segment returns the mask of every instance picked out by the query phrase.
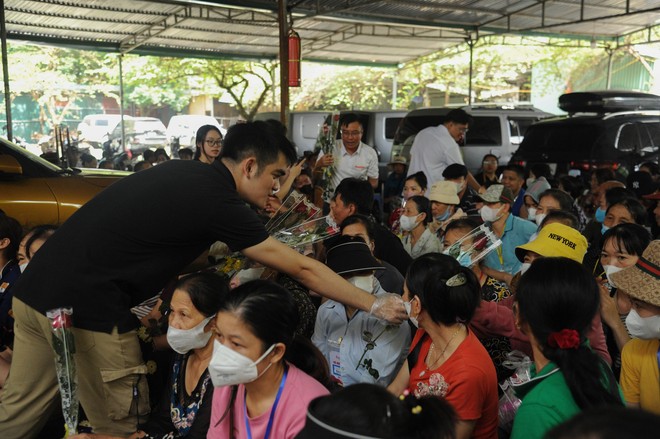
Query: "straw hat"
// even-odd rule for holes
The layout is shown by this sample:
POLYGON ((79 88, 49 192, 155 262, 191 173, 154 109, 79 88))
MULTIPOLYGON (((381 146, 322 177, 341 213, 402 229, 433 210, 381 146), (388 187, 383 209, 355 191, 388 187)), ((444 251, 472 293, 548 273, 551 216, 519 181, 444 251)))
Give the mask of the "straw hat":
POLYGON ((391 160, 388 164, 390 166, 392 166, 396 164, 401 164, 407 166, 407 161, 405 157, 400 155, 394 155, 391 160))
POLYGON ((632 297, 653 305, 660 307, 660 240, 653 240, 645 250, 635 265, 627 268, 611 275, 613 281, 616 287, 632 297))

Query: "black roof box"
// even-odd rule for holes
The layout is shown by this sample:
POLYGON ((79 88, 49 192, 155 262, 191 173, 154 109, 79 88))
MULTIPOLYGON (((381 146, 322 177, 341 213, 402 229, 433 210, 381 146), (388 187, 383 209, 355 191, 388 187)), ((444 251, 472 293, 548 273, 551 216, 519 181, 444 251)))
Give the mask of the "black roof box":
POLYGON ((646 93, 627 91, 618 91, 609 90, 605 91, 576 92, 564 94, 559 97, 559 108, 569 113, 585 112, 592 113, 603 113, 623 111, 648 110, 660 110, 660 96, 646 93))

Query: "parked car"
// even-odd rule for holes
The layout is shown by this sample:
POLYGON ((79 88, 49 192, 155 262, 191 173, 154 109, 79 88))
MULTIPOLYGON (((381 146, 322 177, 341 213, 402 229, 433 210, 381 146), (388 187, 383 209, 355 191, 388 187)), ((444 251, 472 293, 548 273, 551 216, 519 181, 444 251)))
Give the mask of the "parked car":
MULTIPOLYGON (((120 122, 121 120, 121 115, 117 114, 97 114, 85 116, 79 124, 77 128, 80 133, 79 138, 90 144, 93 148, 102 149, 102 144, 108 140, 110 135, 120 122)), ((132 117, 124 115, 125 121, 132 117)))
POLYGON ((176 115, 171 117, 166 130, 167 140, 171 146, 178 141, 178 148, 190 147, 194 151, 196 147, 195 142, 196 133, 199 128, 204 125, 214 125, 219 129, 223 136, 226 134, 226 129, 222 127, 215 117, 203 115, 176 115))
POLYGON ((660 147, 660 96, 642 93, 609 91, 603 92, 585 92, 565 94, 559 97, 559 105, 562 110, 569 112, 569 115, 541 121, 532 125, 512 160, 524 166, 539 162, 548 163, 557 175, 586 173, 597 167, 609 166, 618 171, 624 176, 643 161, 657 161, 660 147))
MULTIPOLYGON (((473 122, 465 136, 464 144, 459 145, 466 165, 473 174, 479 170, 484 155, 491 154, 497 156, 501 165, 507 164, 525 136, 528 128, 535 122, 552 115, 529 105, 510 105, 478 104, 460 107, 473 116, 473 122)), ((394 137, 393 148, 394 154, 410 158, 410 152, 414 139, 418 132, 427 127, 440 125, 443 121, 443 117, 454 108, 442 107, 414 109, 405 116, 394 137)))
MULTIPOLYGON (((151 117, 132 117, 124 120, 124 132, 126 140, 126 148, 123 150, 130 150, 134 155, 142 153, 147 149, 165 148, 168 144, 165 125, 159 119, 151 117)), ((122 133, 121 124, 118 124, 110 134, 110 138, 115 150, 120 150, 122 133)))
POLYGON ((61 224, 81 206, 106 187, 130 173, 118 171, 95 169, 65 169, 55 165, 4 139, 0 139, 0 209, 10 216, 14 217, 26 228, 41 224, 61 224))

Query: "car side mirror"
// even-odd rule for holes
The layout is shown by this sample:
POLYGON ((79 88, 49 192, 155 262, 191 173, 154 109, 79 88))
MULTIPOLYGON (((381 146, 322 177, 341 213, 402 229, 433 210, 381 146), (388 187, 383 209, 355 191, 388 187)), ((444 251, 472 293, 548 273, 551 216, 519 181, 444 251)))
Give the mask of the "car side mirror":
POLYGON ((23 173, 22 167, 16 158, 10 155, 2 154, 0 157, 0 175, 4 174, 7 175, 22 175, 23 173))

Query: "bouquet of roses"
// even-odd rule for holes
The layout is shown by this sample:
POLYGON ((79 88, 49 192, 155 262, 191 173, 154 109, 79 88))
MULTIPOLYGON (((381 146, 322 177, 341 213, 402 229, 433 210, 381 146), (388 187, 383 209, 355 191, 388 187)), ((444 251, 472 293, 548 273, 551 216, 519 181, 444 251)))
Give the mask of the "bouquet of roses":
POLYGON ((50 319, 53 333, 53 345, 56 355, 55 359, 56 367, 56 372, 61 395, 62 410, 66 428, 66 436, 73 435, 77 433, 79 406, 79 401, 77 395, 77 376, 74 358, 75 346, 72 330, 72 322, 71 318, 72 312, 72 308, 58 308, 46 312, 46 316, 50 319))
POLYGON ((334 221, 331 216, 317 218, 295 226, 288 229, 277 232, 273 235, 274 238, 294 249, 301 249, 306 246, 325 239, 338 233, 340 229, 334 221))
POLYGON ((310 220, 316 217, 322 210, 309 201, 306 196, 294 190, 284 201, 280 207, 266 224, 266 228, 271 236, 280 231, 294 226, 310 220))
MULTIPOLYGON (((320 130, 315 147, 316 150, 320 150, 325 155, 332 154, 334 150, 337 140, 337 135, 339 128, 339 122, 340 116, 338 111, 334 111, 331 115, 330 124, 324 123, 320 130)), ((320 198, 320 202, 325 199, 329 199, 333 194, 335 188, 331 187, 330 183, 334 172, 334 166, 327 166, 323 168, 322 174, 316 186, 321 190, 322 194, 320 198)))

